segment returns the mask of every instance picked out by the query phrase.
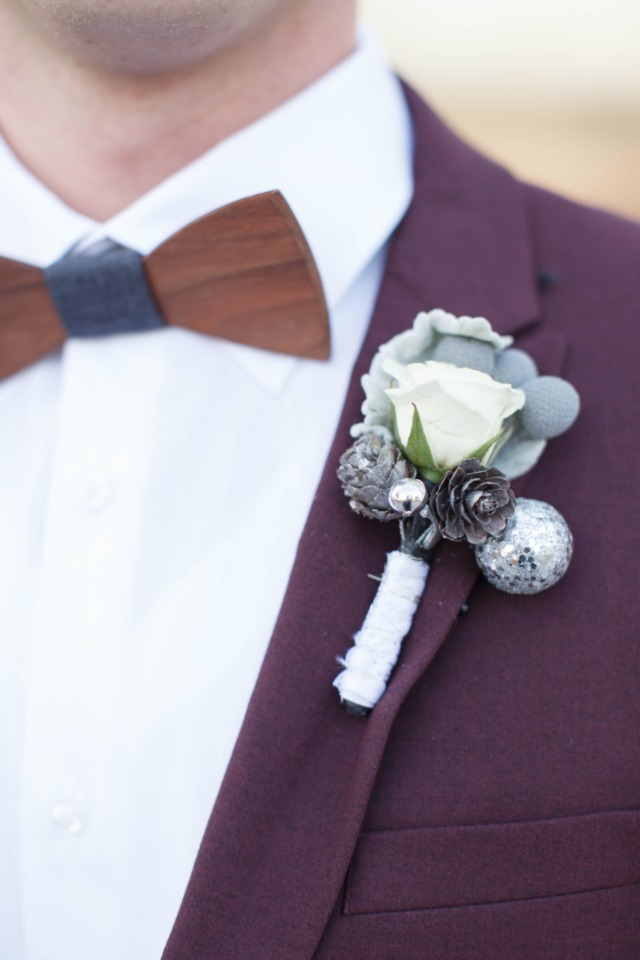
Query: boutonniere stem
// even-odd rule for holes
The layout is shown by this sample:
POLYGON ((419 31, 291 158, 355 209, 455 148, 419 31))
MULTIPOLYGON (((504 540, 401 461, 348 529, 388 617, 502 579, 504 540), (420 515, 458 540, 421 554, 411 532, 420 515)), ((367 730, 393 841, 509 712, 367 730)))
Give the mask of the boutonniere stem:
POLYGON ((354 638, 354 644, 340 662, 345 669, 333 681, 348 712, 356 716, 366 716, 376 704, 384 692, 392 670, 397 661, 403 640, 410 630, 415 613, 425 588, 430 565, 424 560, 397 550, 389 553, 378 589, 361 628, 354 638))
MULTIPOLYGON (((354 716, 366 716, 380 699, 399 656, 402 643, 409 631, 427 583, 431 551, 440 537, 437 526, 416 514, 400 521, 400 548, 389 553, 377 591, 361 628, 354 638, 354 644, 343 658, 338 659, 345 669, 333 680, 346 710, 354 716)), ((389 493, 389 502, 415 510, 416 496, 423 490, 422 504, 427 491, 420 480, 398 481, 389 493)))

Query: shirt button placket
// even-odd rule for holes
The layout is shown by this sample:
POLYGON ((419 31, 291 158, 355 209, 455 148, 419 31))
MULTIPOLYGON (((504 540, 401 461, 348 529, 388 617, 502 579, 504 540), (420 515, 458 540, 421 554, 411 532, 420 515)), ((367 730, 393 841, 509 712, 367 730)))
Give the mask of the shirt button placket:
POLYGON ((93 468, 88 470, 78 483, 77 490, 80 501, 88 510, 98 512, 104 509, 112 499, 113 493, 113 482, 106 470, 98 468, 93 468))

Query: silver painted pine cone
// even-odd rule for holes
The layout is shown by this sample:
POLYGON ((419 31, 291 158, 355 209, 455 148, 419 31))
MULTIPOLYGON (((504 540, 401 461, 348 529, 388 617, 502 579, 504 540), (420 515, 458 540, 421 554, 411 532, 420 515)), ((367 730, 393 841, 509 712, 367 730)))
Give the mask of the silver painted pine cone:
POLYGON ((349 505, 354 512, 367 518, 382 521, 398 520, 398 512, 391 509, 389 502, 389 491, 400 480, 416 477, 417 470, 405 457, 393 442, 383 440, 376 435, 369 433, 362 436, 342 455, 337 473, 345 494, 349 499, 349 505))
POLYGON ((441 535, 446 539, 457 541, 467 540, 470 544, 482 544, 490 537, 499 538, 504 532, 508 521, 515 511, 515 498, 506 476, 496 469, 486 467, 477 460, 464 460, 445 475, 431 493, 429 504, 430 513, 440 529, 441 535))

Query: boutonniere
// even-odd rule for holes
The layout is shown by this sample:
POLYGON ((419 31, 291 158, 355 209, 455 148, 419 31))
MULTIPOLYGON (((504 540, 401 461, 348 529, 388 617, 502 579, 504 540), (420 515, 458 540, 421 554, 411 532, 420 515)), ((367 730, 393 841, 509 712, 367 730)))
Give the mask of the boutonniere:
POLYGON ((382 696, 427 583, 430 553, 442 539, 460 542, 473 549, 480 571, 497 589, 516 594, 534 594, 553 586, 565 573, 572 555, 572 535, 562 516, 549 503, 515 497, 509 482, 530 470, 540 457, 548 440, 565 432, 577 417, 580 404, 576 390, 562 378, 540 375, 532 358, 522 350, 512 348, 513 338, 498 335, 485 318, 456 317, 439 309, 417 315, 412 328, 381 346, 362 381, 364 421, 351 427, 355 441, 341 457, 337 474, 352 510, 366 519, 383 522, 400 521, 400 546, 388 555, 377 593, 351 648, 340 662, 344 668, 333 683, 349 713, 365 717, 382 696))

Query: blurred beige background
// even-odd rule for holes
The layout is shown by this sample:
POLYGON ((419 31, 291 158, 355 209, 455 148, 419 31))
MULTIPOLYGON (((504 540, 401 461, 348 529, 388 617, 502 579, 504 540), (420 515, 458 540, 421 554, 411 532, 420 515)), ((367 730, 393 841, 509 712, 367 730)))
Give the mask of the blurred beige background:
POLYGON ((472 143, 504 164, 520 176, 585 202, 640 219, 640 0, 360 0, 362 19, 376 30, 397 70, 425 95, 442 116, 472 143))

